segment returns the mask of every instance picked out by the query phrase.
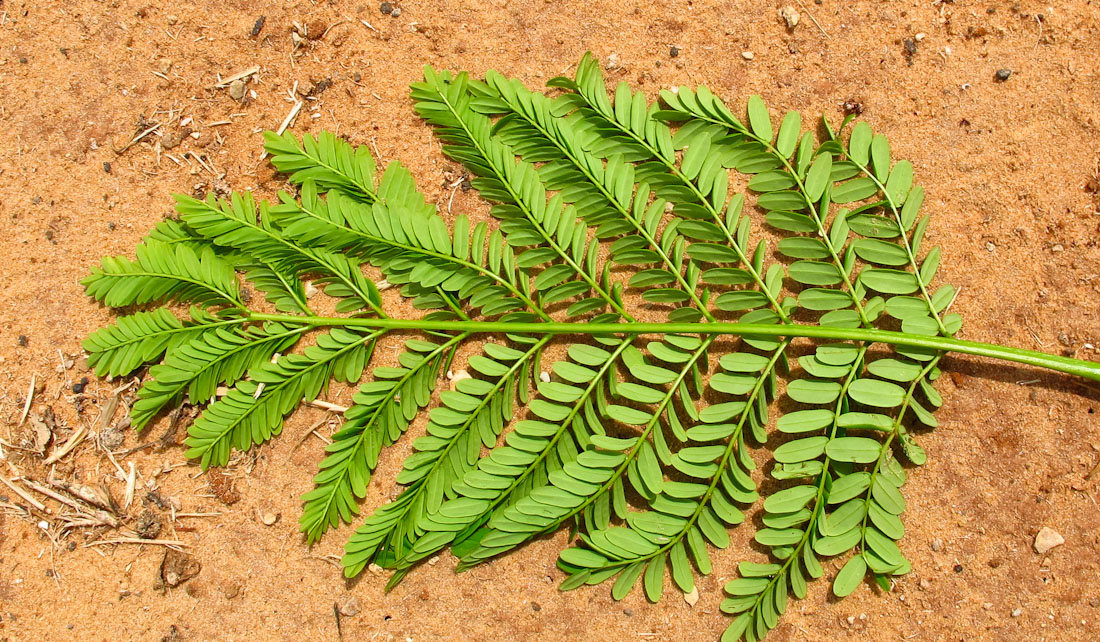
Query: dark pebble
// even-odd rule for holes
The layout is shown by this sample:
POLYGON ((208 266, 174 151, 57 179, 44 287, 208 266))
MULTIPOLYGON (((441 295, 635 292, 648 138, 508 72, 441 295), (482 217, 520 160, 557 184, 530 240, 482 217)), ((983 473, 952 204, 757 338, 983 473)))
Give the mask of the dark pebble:
POLYGON ((388 2, 382 2, 379 7, 380 12, 384 15, 392 15, 394 8, 392 4, 388 2))
POLYGON ((542 611, 541 610, 541 606, 536 602, 532 602, 531 605, 531 609, 536 612, 542 611))
POLYGON ((964 569, 964 567, 960 564, 956 564, 953 569, 955 573, 962 573, 964 569))
POLYGON ((116 228, 116 224, 113 222, 109 222, 108 224, 108 228, 110 231, 114 231, 116 228))
POLYGON ((21 57, 18 61, 22 64, 27 64, 28 60, 26 57, 21 57))
POLYGON ((1002 82, 1007 81, 1011 76, 1013 72, 1009 69, 1003 68, 996 71, 995 77, 997 81, 1002 82))
POLYGON ((28 338, 24 335, 19 335, 17 338, 17 342, 20 347, 26 347, 28 344, 28 338))
POLYGON ((623 610, 624 615, 628 616, 626 617, 631 617, 633 613, 631 609, 628 608, 623 610))
POLYGON ((670 47, 669 54, 670 57, 674 58, 679 56, 680 52, 679 48, 674 46, 670 47))
POLYGON ((353 81, 357 83, 361 82, 361 75, 358 71, 353 74, 353 81))
POLYGON ((252 28, 250 33, 250 37, 254 38, 258 36, 262 30, 266 21, 266 16, 260 16, 255 22, 252 28))
POLYGON ((85 388, 86 384, 77 382, 73 384, 72 389, 75 394, 79 394, 83 393, 85 388))
POLYGON ((104 162, 103 165, 103 169, 107 174, 111 173, 112 169, 111 163, 109 162, 104 162))

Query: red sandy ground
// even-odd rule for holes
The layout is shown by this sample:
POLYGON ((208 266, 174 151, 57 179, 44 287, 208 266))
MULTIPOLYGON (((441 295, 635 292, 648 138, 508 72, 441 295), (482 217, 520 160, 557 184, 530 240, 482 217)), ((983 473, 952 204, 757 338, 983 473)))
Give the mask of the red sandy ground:
MULTIPOLYGON (((0 257, 0 438, 24 444, 29 428, 16 425, 32 372, 45 382, 32 413, 51 405, 62 428, 92 423, 113 384, 92 380, 80 415, 70 386, 82 376, 79 341, 111 316, 85 298, 77 282, 102 254, 130 253, 139 237, 170 210, 170 193, 224 187, 271 193, 281 184, 260 157, 262 129, 278 126, 290 108, 288 92, 332 79, 291 128, 296 134, 331 129, 409 166, 428 196, 446 207, 456 166, 441 156, 437 139, 412 113, 407 88, 425 64, 480 73, 491 67, 536 86, 565 71, 586 51, 618 57, 620 67, 608 75, 653 93, 671 85, 703 83, 735 105, 757 92, 772 106, 840 119, 839 103, 858 100, 870 125, 890 136, 896 157, 912 159, 933 220, 927 238, 944 249, 941 277, 959 285, 965 337, 1096 358, 1099 263, 1097 198, 1085 189, 1100 154, 1100 6, 1095 2, 842 2, 805 3, 828 37, 810 21, 806 7, 793 33, 778 21, 778 2, 675 3, 615 2, 399 2, 400 17, 382 16, 376 3, 227 1, 177 3, 4 0, 0 5, 0 257), (212 84, 254 64, 262 67, 248 87, 256 96, 240 104, 212 84), (180 117, 199 135, 158 156, 152 143, 178 131, 180 117), (114 151, 137 132, 142 119, 171 124, 119 156, 114 151), (292 53, 292 21, 329 30, 292 53), (225 178, 217 182, 193 161, 171 161, 199 153, 225 178), (903 41, 924 33, 908 63, 903 41), (59 350, 78 364, 59 373, 59 350), (249 34, 261 14, 267 19, 257 38, 249 34), (1014 71, 1006 82, 994 82, 1000 68, 1014 71)), ((692 608, 668 587, 660 605, 649 605, 636 589, 623 603, 613 603, 606 586, 559 594, 554 561, 564 533, 470 572, 455 576, 450 555, 416 570, 388 596, 381 576, 348 583, 324 556, 339 552, 349 528, 308 549, 294 524, 322 451, 316 438, 293 446, 322 412, 306 409, 288 421, 284 435, 232 469, 240 502, 224 506, 178 447, 134 453, 123 460, 189 512, 221 512, 167 524, 161 537, 179 537, 203 566, 198 577, 165 593, 153 590, 163 551, 155 546, 84 547, 84 534, 54 543, 30 520, 0 509, 0 640, 336 640, 333 603, 352 593, 362 612, 342 620, 344 640, 508 639, 691 640, 716 638, 729 621, 717 611, 721 588, 741 559, 763 560, 747 528, 737 529, 731 549, 715 554, 715 573, 699 581, 700 601, 692 608), (280 514, 273 526, 264 526, 258 514, 280 514)), ((922 438, 930 462, 909 477, 904 548, 915 569, 887 595, 865 584, 844 602, 828 598, 828 582, 816 581, 808 598, 792 605, 771 640, 1094 640, 1100 627, 1100 509, 1097 505, 1097 394, 1070 378, 960 358, 946 360, 940 429, 922 438), (1033 535, 1044 525, 1064 534, 1067 543, 1042 557, 1032 550, 1033 535)), ((54 474, 124 490, 111 464, 89 442, 60 464, 54 474)), ((365 508, 383 501, 407 448, 408 441, 386 454, 365 508)), ((47 476, 38 456, 8 448, 7 460, 37 480, 47 476)), ((477 194, 457 192, 452 210, 486 216, 477 194)), ((141 443, 129 434, 123 449, 141 443)))

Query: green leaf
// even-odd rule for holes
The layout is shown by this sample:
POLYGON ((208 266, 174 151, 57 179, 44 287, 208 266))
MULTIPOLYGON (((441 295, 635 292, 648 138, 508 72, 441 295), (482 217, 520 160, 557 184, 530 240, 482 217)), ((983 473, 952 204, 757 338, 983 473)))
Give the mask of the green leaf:
POLYGON ((777 492, 766 499, 764 503, 764 509, 771 513, 790 513, 801 509, 818 493, 815 486, 795 486, 777 492))
POLYGON ((861 555, 856 555, 851 557, 834 579, 832 590, 835 596, 843 598, 847 596, 853 592, 859 585, 866 574, 867 566, 861 555))
POLYGON ((769 112, 761 97, 757 95, 751 95, 748 101, 748 117, 753 134, 760 140, 770 143, 773 135, 771 121, 769 112))
POLYGON ((848 390, 849 396, 857 402, 876 407, 885 408, 891 408, 901 405, 907 396, 904 389, 897 385, 889 382, 872 379, 858 379, 850 383, 848 390))
MULTIPOLYGON (((815 201, 819 200, 827 185, 831 182, 832 157, 828 152, 820 154, 815 158, 808 171, 805 182, 805 191, 806 195, 811 201, 815 201)), ((833 197, 834 202, 845 202, 843 201, 837 201, 835 195, 833 197)))
POLYGON ((837 461, 857 463, 870 463, 875 461, 879 458, 882 448, 880 443, 872 439, 861 437, 837 437, 829 441, 825 448, 825 454, 830 458, 837 461))

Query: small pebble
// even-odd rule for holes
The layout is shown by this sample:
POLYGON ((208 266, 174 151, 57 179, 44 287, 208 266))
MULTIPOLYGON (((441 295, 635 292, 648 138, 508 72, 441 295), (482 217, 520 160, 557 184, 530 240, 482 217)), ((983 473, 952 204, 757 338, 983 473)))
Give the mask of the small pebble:
POLYGON ((693 587, 692 591, 684 594, 684 600, 689 606, 694 607, 699 599, 699 594, 698 587, 693 587))
POLYGON ((944 541, 940 538, 936 538, 932 541, 931 546, 932 550, 936 552, 942 551, 944 547, 944 541))
POLYGON ((170 150, 178 146, 182 142, 179 133, 171 132, 162 137, 160 141, 162 149, 166 150, 170 150))
POLYGON ((1017 608, 1017 609, 1012 610, 1011 615, 1013 618, 1017 618, 1021 616, 1023 612, 1022 608, 1017 608))
POLYGON ((997 70, 995 77, 997 81, 1002 82, 1006 81, 1010 78, 1012 74, 1012 70, 1005 68, 997 70))
POLYGON ((173 62, 171 59, 165 58, 160 58, 157 62, 157 67, 159 72, 166 74, 171 70, 173 62))
POLYGON ((392 11, 391 16, 391 17, 396 18, 400 16, 402 12, 401 8, 395 6, 392 11))
POLYGON ((272 526, 278 521, 279 515, 275 513, 270 512, 266 512, 261 515, 261 521, 264 525, 268 526, 272 526))
POLYGON ((28 338, 24 335, 19 335, 17 338, 17 342, 20 347, 26 347, 28 344, 28 338))
POLYGON ((360 601, 354 595, 344 594, 337 601, 337 607, 341 615, 348 617, 352 617, 358 614, 362 609, 360 601))
POLYGON ((112 166, 110 162, 104 162, 103 164, 103 168, 104 172, 110 174, 112 169, 112 166))
POLYGON ((539 377, 541 382, 546 383, 550 382, 551 380, 550 374, 544 371, 540 373, 539 377))
POLYGON ((953 571, 958 574, 963 572, 964 568, 961 564, 957 564, 953 567, 953 571))
POLYGON ((166 17, 166 22, 170 25, 174 25, 178 23, 178 17, 172 14, 168 14, 166 17))
POLYGON ((678 57, 680 53, 680 49, 676 46, 672 46, 669 50, 669 56, 673 58, 678 57))
POLYGON ((633 614, 631 609, 628 608, 623 610, 624 615, 628 616, 626 617, 631 617, 633 614))
POLYGON ((532 611, 537 612, 541 611, 541 606, 536 602, 532 602, 530 606, 531 606, 532 611))
POLYGON ((228 92, 232 99, 239 101, 244 98, 246 91, 246 86, 244 81, 240 79, 234 81, 229 85, 228 92))
POLYGON ((787 5, 779 9, 779 18, 785 22, 788 29, 792 30, 800 23, 800 14, 793 6, 787 5))
POLYGON ((755 56, 753 52, 751 51, 743 51, 742 53, 742 57, 746 60, 753 60, 755 56))
POLYGON ((1036 536, 1034 542, 1034 548, 1037 553, 1044 554, 1054 548, 1062 545, 1066 542, 1063 536, 1049 527, 1043 527, 1036 536))
POLYGON ((469 372, 465 370, 459 370, 450 377, 451 385, 452 390, 456 389, 459 382, 463 380, 472 378, 469 372))
POLYGON ((380 12, 384 15, 391 15, 394 9, 393 5, 389 2, 382 2, 379 7, 380 12))

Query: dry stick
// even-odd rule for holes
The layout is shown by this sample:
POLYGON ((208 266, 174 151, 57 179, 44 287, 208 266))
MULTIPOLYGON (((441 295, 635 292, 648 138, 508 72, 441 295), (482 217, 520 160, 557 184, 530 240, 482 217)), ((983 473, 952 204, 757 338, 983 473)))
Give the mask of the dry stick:
POLYGON ((257 65, 246 70, 220 80, 220 81, 213 86, 216 88, 221 88, 228 87, 233 82, 237 80, 242 80, 260 71, 261 67, 257 65))
POLYGON ((35 391, 36 379, 36 374, 32 374, 30 384, 25 402, 18 425, 22 425, 25 421, 29 413, 32 404, 35 391))
POLYGON ((12 481, 3 476, 0 476, 0 482, 2 482, 18 495, 33 506, 40 511, 47 513, 51 512, 47 507, 21 488, 16 486, 12 481))
POLYGON ((304 104, 303 101, 297 101, 292 108, 276 132, 278 135, 282 135, 297 115, 304 104))
POLYGON ((831 38, 806 6, 801 0, 797 0, 798 3, 807 14, 811 20, 817 27, 827 38, 831 38))
POLYGON ((310 406, 341 414, 346 412, 348 408, 344 406, 321 400, 316 399, 311 401, 307 401, 306 404, 310 406))
POLYGON ((127 477, 127 481, 124 504, 124 510, 129 509, 133 501, 136 487, 136 469, 133 462, 129 462, 129 474, 127 477))
POLYGON ((120 155, 136 144, 149 134, 153 132, 161 126, 161 123, 157 123, 138 134, 123 147, 120 149, 115 149, 112 143, 112 148, 116 155, 120 155))
POLYGON ((117 513, 117 509, 110 498, 109 494, 92 486, 50 478, 48 480, 50 485, 66 492, 84 502, 91 505, 113 513, 117 513))
POLYGON ((53 491, 46 487, 31 480, 23 477, 21 481, 30 488, 45 496, 50 498, 74 509, 83 517, 90 517, 103 524, 116 528, 119 524, 118 519, 106 512, 78 502, 53 491))
MULTIPOLYGON (((70 437, 66 444, 57 450, 44 461, 44 465, 51 465, 72 451, 84 438, 87 432, 87 426, 83 423, 70 437)), ((96 432, 102 431, 111 420, 117 408, 119 401, 119 394, 133 385, 132 382, 114 390, 106 406, 100 414, 96 423, 96 432)))
POLYGON ((288 457, 294 453, 297 448, 301 446, 310 435, 315 434, 319 437, 322 436, 316 432, 317 428, 326 423, 329 419, 321 419, 308 428, 302 436, 289 451, 288 457))
POLYGON ((143 544, 164 546, 169 548, 182 547, 186 547, 187 543, 177 540, 144 539, 135 537, 120 537, 109 540, 100 540, 88 543, 84 545, 85 548, 95 546, 99 546, 115 544, 143 544))

